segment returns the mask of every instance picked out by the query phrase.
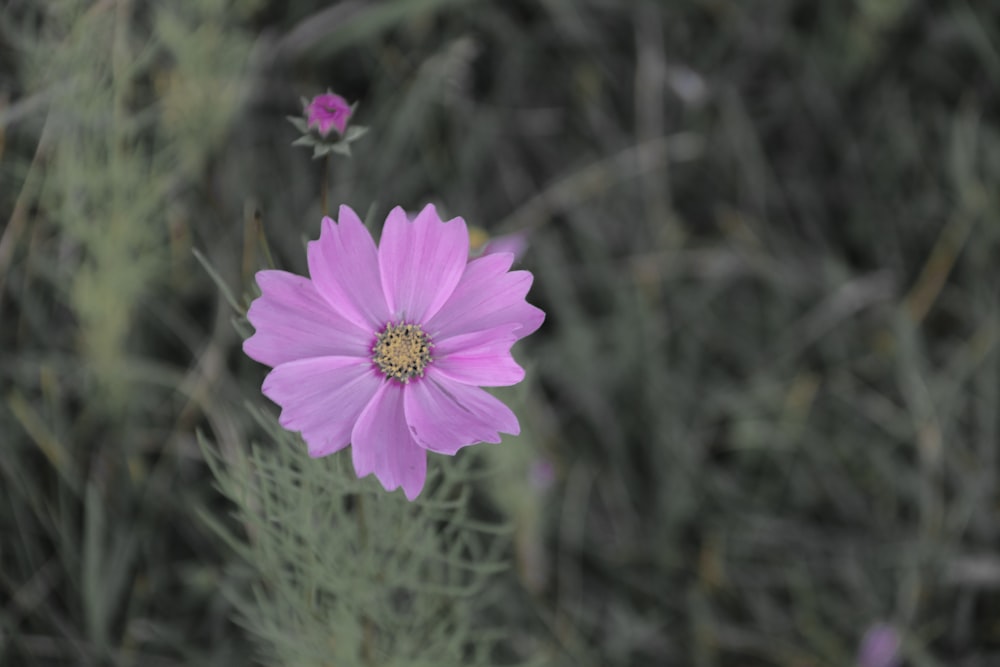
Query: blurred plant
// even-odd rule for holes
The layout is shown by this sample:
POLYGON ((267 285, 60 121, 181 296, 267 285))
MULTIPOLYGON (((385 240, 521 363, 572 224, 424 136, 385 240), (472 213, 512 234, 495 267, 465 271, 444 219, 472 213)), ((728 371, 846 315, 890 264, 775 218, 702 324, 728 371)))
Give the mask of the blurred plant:
POLYGON ((554 465, 550 460, 543 458, 535 460, 531 465, 528 472, 528 476, 529 482, 532 487, 540 492, 548 491, 553 485, 556 478, 554 465))
POLYGON ((862 639, 857 659, 857 667, 897 667, 900 663, 900 656, 899 651, 901 644, 901 639, 899 633, 893 626, 886 624, 877 624, 870 627, 862 639))
POLYGON ((48 5, 38 40, 24 40, 23 52, 33 91, 61 90, 44 121, 45 177, 36 215, 65 233, 67 260, 59 266, 78 322, 80 343, 98 391, 87 398, 116 410, 126 408, 136 374, 132 355, 141 355, 141 343, 132 335, 136 308, 163 284, 170 259, 170 242, 188 234, 169 228, 168 213, 183 206, 180 193, 200 176, 199 169, 223 138, 240 103, 242 77, 251 45, 244 33, 229 28, 232 10, 216 3, 186 2, 154 9, 150 26, 143 25, 128 2, 101 4, 74 0, 48 5))
MULTIPOLYGON (((217 578, 219 551, 211 549, 208 532, 192 527, 190 517, 209 495, 204 484, 174 486, 178 476, 198 477, 184 448, 191 422, 210 412, 209 374, 193 370, 207 346, 179 302, 192 293, 187 210, 242 101, 251 41, 241 22, 258 3, 187 0, 162 4, 70 0, 54 3, 6 3, 0 18, 3 69, 17 65, 15 89, 34 113, 2 119, 3 191, 21 182, 12 216, 0 236, 0 335, 5 352, 0 361, 0 425, 4 447, 0 476, 4 510, 0 519, 0 664, 58 664, 218 664, 247 659, 232 639, 239 636, 203 581, 217 578)), ((213 413, 207 419, 216 424, 225 419, 213 413)))

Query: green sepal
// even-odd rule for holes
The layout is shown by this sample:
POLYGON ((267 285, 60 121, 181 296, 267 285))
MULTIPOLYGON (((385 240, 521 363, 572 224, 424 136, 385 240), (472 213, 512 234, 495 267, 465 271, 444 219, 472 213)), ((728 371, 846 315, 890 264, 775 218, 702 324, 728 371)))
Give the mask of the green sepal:
POLYGON ((317 144, 314 146, 313 159, 317 158, 322 157, 328 154, 331 150, 331 146, 327 144, 317 144))
POLYGON ((367 133, 369 129, 367 126, 349 125, 346 129, 343 139, 344 142, 352 142, 357 140, 367 133))
POLYGON ((298 130, 303 133, 308 133, 308 128, 307 121, 301 117, 295 116, 286 116, 287 120, 298 130))
POLYGON ((310 146, 319 145, 321 142, 313 136, 307 134, 302 136, 298 138, 294 141, 292 143, 293 146, 310 146))

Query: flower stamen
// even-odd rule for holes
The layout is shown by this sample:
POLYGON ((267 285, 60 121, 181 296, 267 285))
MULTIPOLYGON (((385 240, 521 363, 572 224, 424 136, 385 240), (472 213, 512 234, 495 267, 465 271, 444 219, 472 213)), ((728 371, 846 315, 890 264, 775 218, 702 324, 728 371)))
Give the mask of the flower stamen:
POLYGON ((388 323, 383 331, 377 335, 376 342, 372 349, 374 362, 386 377, 395 379, 405 384, 413 377, 422 377, 426 366, 431 362, 430 349, 432 345, 428 336, 417 324, 396 324, 388 323))

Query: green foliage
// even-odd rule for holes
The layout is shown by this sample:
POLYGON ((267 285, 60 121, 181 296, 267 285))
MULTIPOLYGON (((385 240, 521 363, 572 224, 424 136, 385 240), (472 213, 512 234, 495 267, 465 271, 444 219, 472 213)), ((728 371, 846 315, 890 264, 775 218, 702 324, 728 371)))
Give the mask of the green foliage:
POLYGON ((256 414, 270 437, 267 445, 225 455, 202 446, 221 490, 236 506, 234 517, 242 529, 235 533, 207 514, 204 518, 217 527, 243 561, 239 568, 250 567, 253 597, 239 600, 242 622, 258 640, 266 665, 395 665, 488 664, 497 632, 482 626, 490 595, 484 595, 493 575, 505 569, 503 529, 474 519, 469 512, 471 459, 434 459, 427 491, 412 504, 399 493, 387 494, 373 478, 358 480, 351 467, 349 450, 320 460, 310 459, 300 438, 282 430, 270 415, 256 414))
POLYGON ((243 32, 233 29, 232 3, 176 2, 153 10, 144 2, 68 2, 11 3, 0 24, 0 38, 23 96, 6 117, 0 198, 13 212, 0 240, 0 347, 0 427, 4 448, 0 473, 0 572, 0 664, 214 664, 245 660, 245 650, 235 645, 227 607, 213 600, 214 590, 198 583, 218 576, 207 530, 191 529, 189 517, 213 500, 208 488, 175 489, 180 480, 193 474, 191 418, 207 405, 206 377, 187 368, 204 341, 195 341, 187 353, 164 353, 164 340, 175 336, 190 343, 190 323, 177 303, 190 284, 176 278, 194 264, 188 249, 191 233, 179 214, 190 202, 189 193, 231 125, 251 44, 243 32), (175 590, 187 591, 179 604, 163 604, 175 590))
POLYGON ((151 298, 161 284, 169 258, 167 213, 194 179, 209 154, 224 136, 240 100, 242 75, 249 53, 249 41, 237 31, 225 30, 230 22, 224 3, 214 10, 199 2, 156 8, 151 27, 142 25, 138 7, 126 2, 100 6, 76 1, 55 4, 44 18, 38 42, 24 49, 25 70, 44 74, 32 83, 38 88, 66 84, 50 106, 45 123, 45 183, 37 201, 41 212, 74 246, 76 261, 60 268, 78 324, 81 349, 99 389, 107 392, 109 406, 127 406, 129 356, 137 350, 130 335, 134 314, 141 300, 151 298))

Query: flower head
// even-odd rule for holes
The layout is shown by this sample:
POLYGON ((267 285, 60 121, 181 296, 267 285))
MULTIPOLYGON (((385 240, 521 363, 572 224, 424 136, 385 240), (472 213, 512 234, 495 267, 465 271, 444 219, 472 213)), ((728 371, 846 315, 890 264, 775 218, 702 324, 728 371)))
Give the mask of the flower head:
POLYGON ((335 128, 339 134, 343 135, 353 111, 351 106, 342 96, 328 92, 314 97, 305 107, 308 127, 317 127, 321 135, 325 136, 329 133, 331 128, 335 128))
POLYGON ((517 384, 525 374, 509 353, 514 342, 539 328, 545 313, 524 301, 533 278, 527 271, 509 271, 514 256, 504 252, 468 260, 469 235, 462 218, 442 222, 433 205, 428 205, 411 221, 398 206, 388 214, 378 247, 354 211, 342 205, 337 221, 324 217, 320 239, 309 243, 307 254, 310 278, 272 269, 256 274, 262 295, 252 303, 247 316, 257 332, 243 343, 249 357, 274 368, 265 379, 262 392, 281 407, 279 420, 283 427, 301 432, 312 457, 326 456, 351 444, 353 465, 359 477, 374 473, 387 491, 401 487, 411 501, 421 492, 426 476, 426 451, 451 454, 472 443, 500 441, 500 433, 519 434, 519 424, 511 409, 480 387, 517 384))

